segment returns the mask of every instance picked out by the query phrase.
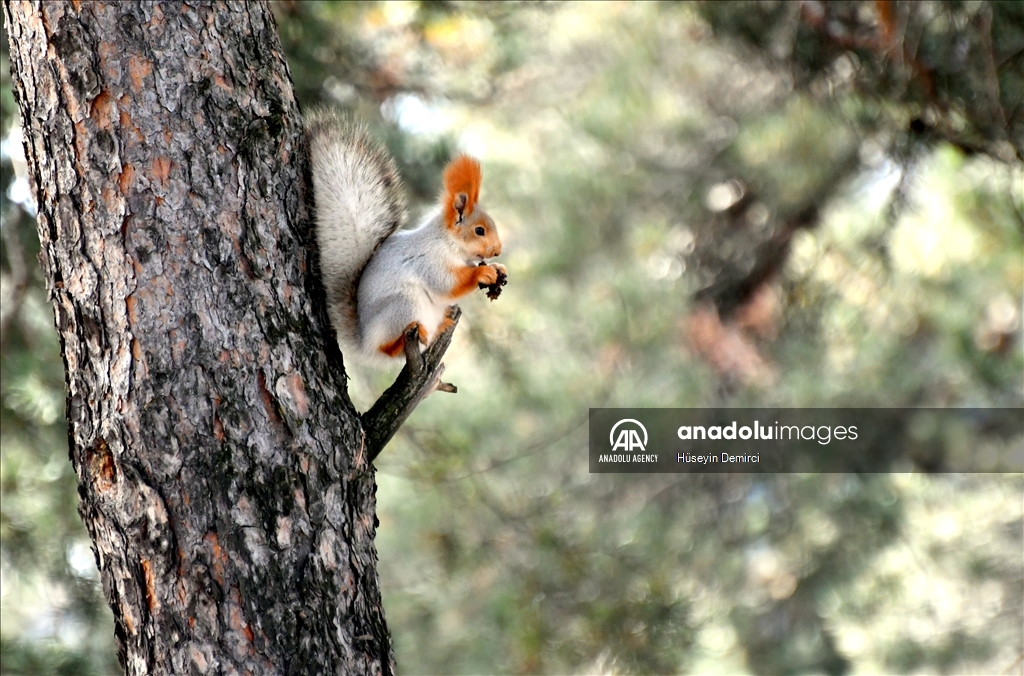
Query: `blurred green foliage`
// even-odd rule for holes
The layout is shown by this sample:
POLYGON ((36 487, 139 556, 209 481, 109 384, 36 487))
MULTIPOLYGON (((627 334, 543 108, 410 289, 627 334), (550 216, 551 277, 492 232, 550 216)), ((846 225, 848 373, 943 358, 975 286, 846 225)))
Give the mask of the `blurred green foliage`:
MULTIPOLYGON (((602 406, 1023 406, 1021 313, 1024 284, 1024 16, 1019 3, 608 3, 578 4, 399 2, 374 4, 281 2, 274 9, 302 106, 338 105, 366 122, 391 146, 407 180, 414 218, 434 199, 443 162, 458 148, 482 155, 485 177, 482 198, 501 228, 511 282, 497 302, 471 298, 447 361, 457 397, 429 397, 378 462, 380 575, 400 668, 407 673, 1021 673, 1024 609, 1024 479, 1019 475, 804 475, 608 476, 586 472, 587 408, 602 406)), ((74 477, 66 460, 61 365, 35 255, 33 224, 14 177, 10 80, 3 66, 3 237, 2 511, 2 673, 114 673, 110 632, 86 538, 75 514, 74 477)), ((355 399, 368 406, 387 377, 357 374, 355 399)), ((976 453, 988 440, 949 434, 951 452, 976 453)))

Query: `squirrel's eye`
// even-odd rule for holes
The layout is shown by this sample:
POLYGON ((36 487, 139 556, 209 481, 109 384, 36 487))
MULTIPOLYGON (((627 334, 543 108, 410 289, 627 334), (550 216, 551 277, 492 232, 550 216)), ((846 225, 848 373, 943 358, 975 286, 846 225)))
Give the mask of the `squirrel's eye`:
POLYGON ((479 226, 475 228, 475 234, 479 236, 483 236, 485 233, 485 228, 479 226))

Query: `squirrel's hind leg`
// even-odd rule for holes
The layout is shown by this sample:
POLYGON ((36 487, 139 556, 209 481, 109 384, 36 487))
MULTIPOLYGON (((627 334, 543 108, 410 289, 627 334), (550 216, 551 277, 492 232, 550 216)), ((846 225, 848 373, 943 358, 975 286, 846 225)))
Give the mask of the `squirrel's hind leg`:
MULTIPOLYGON (((414 344, 418 343, 426 345, 428 335, 426 329, 418 322, 412 322, 405 327, 400 335, 392 341, 382 344, 378 348, 380 352, 389 357, 397 357, 404 352, 406 352, 407 338, 411 339, 414 344)), ((418 354, 418 345, 416 345, 416 353, 418 354)))
POLYGON ((435 339, 454 325, 459 314, 458 306, 454 305, 451 305, 447 307, 445 314, 434 333, 435 339))

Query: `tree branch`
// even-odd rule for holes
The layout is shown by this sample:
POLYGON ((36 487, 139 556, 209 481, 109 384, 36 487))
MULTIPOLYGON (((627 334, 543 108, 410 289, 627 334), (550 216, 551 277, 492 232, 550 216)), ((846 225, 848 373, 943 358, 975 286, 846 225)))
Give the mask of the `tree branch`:
POLYGON ((418 327, 414 326, 407 331, 405 338, 406 364, 393 385, 384 392, 371 408, 360 416, 366 437, 369 463, 376 458, 415 408, 428 395, 435 390, 456 393, 456 386, 440 381, 445 367, 441 361, 450 343, 461 314, 459 307, 454 305, 449 307, 446 316, 450 322, 423 354, 419 353, 418 327))
MULTIPOLYGON (((830 172, 818 181, 817 187, 804 198, 802 207, 787 216, 774 234, 756 245, 753 254, 753 264, 746 270, 737 269, 733 266, 723 271, 715 282, 695 294, 695 301, 710 300, 715 306, 723 320, 732 317, 738 309, 745 305, 761 286, 782 269, 788 259, 792 237, 799 231, 817 227, 820 215, 820 209, 844 187, 846 179, 861 167, 857 147, 851 147, 846 151, 846 155, 832 167, 830 172)), ((750 202, 757 201, 752 193, 748 193, 750 202)))

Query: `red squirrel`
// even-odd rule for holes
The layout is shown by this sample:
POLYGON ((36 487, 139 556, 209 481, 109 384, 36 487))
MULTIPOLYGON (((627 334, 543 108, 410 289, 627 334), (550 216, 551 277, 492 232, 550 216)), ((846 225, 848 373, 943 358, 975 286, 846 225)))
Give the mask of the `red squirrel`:
POLYGON ((404 355, 406 330, 417 327, 421 351, 448 325, 446 310, 454 300, 480 288, 488 288, 488 298, 496 298, 508 275, 503 265, 486 261, 501 254, 502 244, 494 221, 478 203, 482 175, 479 161, 466 155, 459 155, 445 167, 439 207, 414 229, 401 230, 405 217, 405 200, 396 165, 386 150, 361 127, 323 110, 306 117, 306 132, 310 151, 316 215, 316 229, 329 315, 344 356, 358 355, 363 362, 387 364, 404 355))

